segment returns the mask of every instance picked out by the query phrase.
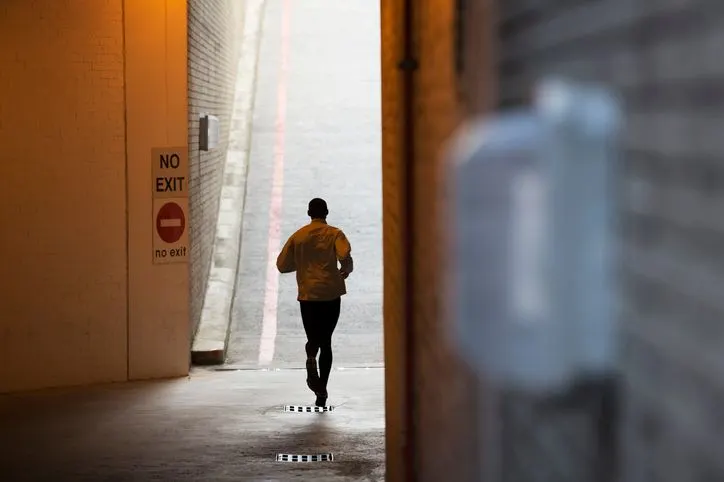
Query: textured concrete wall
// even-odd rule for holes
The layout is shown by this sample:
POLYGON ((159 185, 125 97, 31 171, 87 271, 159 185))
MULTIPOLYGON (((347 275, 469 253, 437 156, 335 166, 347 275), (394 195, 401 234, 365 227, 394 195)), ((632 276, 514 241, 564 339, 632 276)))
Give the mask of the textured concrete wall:
MULTIPOLYGON (((600 0, 583 2, 525 1, 500 1, 505 20, 501 25, 501 95, 508 104, 521 99, 534 76, 547 72, 564 73, 580 79, 603 81, 618 89, 626 103, 628 124, 619 198, 623 256, 621 293, 623 309, 622 365, 625 375, 625 408, 622 423, 623 475, 625 482, 656 481, 724 480, 724 446, 721 442, 721 407, 724 400, 724 386, 721 380, 724 306, 719 286, 724 282, 721 214, 723 166, 720 118, 724 110, 721 51, 724 10, 720 1, 688 2, 660 0, 600 0)), ((509 450, 510 481, 581 480, 591 441, 580 414, 570 413, 538 421, 538 427, 512 412, 505 416, 510 443, 517 441, 517 457, 509 450), (517 431, 528 441, 524 444, 513 434, 517 431)))
POLYGON ((639 0, 634 11, 629 50, 610 54, 616 70, 613 79, 625 93, 629 110, 629 126, 626 142, 626 174, 622 182, 622 239, 624 251, 624 345, 623 362, 626 371, 627 405, 624 423, 625 477, 627 481, 724 480, 724 444, 722 440, 722 409, 724 398, 721 367, 724 360, 724 302, 719 288, 724 281, 722 219, 724 166, 721 121, 724 110, 724 66, 721 55, 724 15, 721 2, 648 2, 639 0))
POLYGON ((190 292, 192 331, 198 325, 207 284, 217 222, 224 164, 231 125, 231 113, 240 51, 241 31, 243 26, 244 0, 188 0, 188 75, 189 135, 191 217, 191 281, 190 292), (220 141, 218 147, 211 151, 199 151, 199 116, 204 113, 218 116, 220 123, 220 141))
POLYGON ((0 251, 3 257, 0 282, 0 391, 122 380, 126 378, 127 302, 123 30, 122 0, 32 1, 10 0, 0 3, 0 200, 0 251))

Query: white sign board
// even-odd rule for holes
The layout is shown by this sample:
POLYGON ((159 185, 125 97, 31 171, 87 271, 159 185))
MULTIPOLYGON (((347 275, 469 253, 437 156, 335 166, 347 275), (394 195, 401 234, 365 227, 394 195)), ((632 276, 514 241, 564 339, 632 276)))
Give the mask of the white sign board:
POLYGON ((189 250, 189 226, 188 177, 189 170, 188 159, 188 152, 186 146, 177 148, 158 148, 152 149, 152 190, 153 194, 152 223, 153 238, 152 249, 153 264, 183 263, 188 262, 189 250))

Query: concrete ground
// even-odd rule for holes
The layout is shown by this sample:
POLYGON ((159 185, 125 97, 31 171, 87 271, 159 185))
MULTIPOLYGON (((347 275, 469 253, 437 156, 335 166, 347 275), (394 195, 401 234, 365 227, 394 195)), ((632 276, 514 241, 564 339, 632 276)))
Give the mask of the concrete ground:
POLYGON ((253 370, 218 372, 198 369, 187 379, 159 382, 131 383, 89 388, 54 390, 27 394, 0 396, 0 480, 9 482, 32 481, 252 481, 314 480, 319 481, 371 481, 384 479, 384 400, 382 388, 383 369, 354 369, 334 372, 336 395, 329 403, 337 408, 329 413, 284 413, 284 405, 307 404, 309 395, 296 370, 269 371, 253 370), (276 462, 276 453, 312 454, 332 452, 336 460, 330 462, 292 463, 276 462))
MULTIPOLYGON (((267 0, 259 57, 247 194, 242 240, 240 269, 235 298, 227 363, 236 366, 255 367, 260 365, 261 340, 265 321, 276 328, 271 367, 303 367, 305 335, 301 323, 294 275, 275 276, 274 262, 281 246, 294 231, 310 220, 306 215, 308 201, 314 197, 326 198, 330 210, 329 223, 342 228, 352 244, 355 271, 348 280, 348 295, 343 298, 342 313, 334 339, 335 365, 340 366, 382 366, 382 227, 379 3, 366 0, 307 0, 300 2, 286 0, 267 0), (269 310, 269 292, 276 292, 276 281, 278 285, 278 299, 269 310), (268 242, 276 227, 279 233, 278 242, 268 242)), ((330 393, 335 389, 331 380, 330 393)))

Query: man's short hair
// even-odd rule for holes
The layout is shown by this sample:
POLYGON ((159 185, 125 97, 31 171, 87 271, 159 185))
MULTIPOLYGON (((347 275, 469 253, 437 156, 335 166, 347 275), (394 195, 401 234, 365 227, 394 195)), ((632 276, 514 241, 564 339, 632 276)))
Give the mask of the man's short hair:
POLYGON ((308 209, 308 215, 313 218, 326 218, 328 214, 328 210, 326 201, 320 198, 314 198, 309 202, 308 209))

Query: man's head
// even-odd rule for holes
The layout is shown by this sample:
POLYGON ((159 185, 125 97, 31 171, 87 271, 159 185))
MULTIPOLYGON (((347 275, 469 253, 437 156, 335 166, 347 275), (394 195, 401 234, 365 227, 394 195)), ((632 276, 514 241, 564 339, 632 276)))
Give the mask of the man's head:
POLYGON ((326 219, 328 212, 327 204, 323 199, 319 198, 314 198, 309 202, 308 209, 308 215, 313 219, 326 219))

